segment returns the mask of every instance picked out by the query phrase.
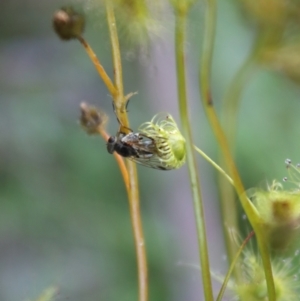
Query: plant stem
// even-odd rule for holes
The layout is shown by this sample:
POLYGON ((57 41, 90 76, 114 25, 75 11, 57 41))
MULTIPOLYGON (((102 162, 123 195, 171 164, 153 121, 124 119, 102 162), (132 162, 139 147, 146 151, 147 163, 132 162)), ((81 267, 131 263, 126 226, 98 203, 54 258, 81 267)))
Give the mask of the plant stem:
MULTIPOLYGON (((223 126, 232 154, 234 154, 234 149, 237 124, 237 118, 240 99, 241 101, 241 94, 254 71, 256 66, 257 56, 259 47, 256 46, 238 71, 231 82, 222 104, 223 109, 221 118, 223 126)), ((238 230, 238 213, 236 199, 236 195, 233 188, 224 178, 219 175, 218 178, 218 182, 222 211, 221 209, 223 222, 228 228, 238 230)), ((228 231, 225 230, 224 233, 227 251, 230 262, 234 257, 237 250, 237 245, 232 240, 228 231)), ((224 157, 220 153, 220 165, 225 167, 224 157)), ((236 279, 240 278, 238 269, 235 269, 235 273, 236 279)))
POLYGON ((243 185, 231 154, 229 146, 214 109, 210 85, 210 78, 211 66, 215 33, 216 11, 216 4, 215 0, 207 0, 207 5, 208 5, 205 16, 205 29, 203 45, 203 50, 201 59, 200 76, 200 91, 203 105, 213 130, 221 149, 232 178, 235 184, 235 187, 243 208, 246 213, 251 224, 255 232, 264 267, 265 275, 268 289, 269 301, 276 301, 276 296, 269 251, 265 238, 260 216, 251 202, 246 196, 244 192, 245 192, 243 185))
POLYGON ((177 72, 177 77, 178 95, 180 115, 183 129, 183 133, 186 139, 186 144, 187 160, 192 190, 195 215, 198 235, 199 253, 201 265, 202 278, 205 298, 206 301, 213 301, 213 297, 210 272, 208 250, 204 217, 204 212, 201 195, 201 191, 199 181, 199 176, 197 172, 197 167, 196 160, 193 148, 193 143, 192 136, 187 109, 187 96, 186 87, 185 68, 186 70, 185 61, 185 46, 186 22, 188 9, 175 9, 175 18, 176 22, 175 37, 175 44, 177 72))
POLYGON ((230 147, 234 150, 234 142, 236 134, 236 128, 238 111, 242 93, 247 83, 255 70, 257 66, 256 66, 258 51, 256 47, 242 65, 232 80, 228 90, 226 94, 222 104, 223 108, 222 113, 222 122, 230 147))
POLYGON ((219 293, 217 298, 216 301, 221 301, 225 291, 226 287, 231 275, 240 256, 244 248, 248 242, 254 234, 254 231, 251 231, 242 244, 235 255, 230 265, 230 267, 226 275, 219 293))
POLYGON ((224 177, 223 179, 227 178, 227 184, 229 181, 229 184, 234 185, 234 183, 233 181, 227 173, 215 162, 207 155, 200 149, 198 147, 194 146, 194 149, 208 162, 218 171, 219 171, 220 175, 223 175, 224 177))
POLYGON ((90 46, 81 35, 80 37, 79 35, 78 39, 85 49, 90 58, 103 81, 107 87, 112 97, 115 97, 117 95, 117 91, 110 78, 107 74, 105 70, 97 57, 93 50, 90 46))
MULTIPOLYGON (((146 252, 140 210, 139 193, 137 172, 135 163, 128 161, 127 163, 129 178, 129 189, 127 190, 129 201, 130 213, 133 230, 134 240, 137 257, 138 280, 139 292, 139 301, 148 301, 148 276, 146 252)), ((126 108, 126 101, 123 90, 123 85, 122 68, 120 51, 116 23, 113 6, 110 0, 106 0, 106 5, 107 17, 112 47, 115 81, 115 85, 118 92, 114 99, 114 103, 117 115, 122 125, 129 128, 129 123, 126 108)))
POLYGON ((113 4, 110 0, 106 0, 106 9, 110 36, 112 48, 112 55, 114 70, 114 81, 117 88, 118 93, 114 99, 114 104, 117 115, 121 124, 122 125, 129 128, 129 124, 126 109, 126 103, 124 99, 124 94, 123 81, 122 70, 121 57, 118 37, 116 21, 114 13, 113 4))

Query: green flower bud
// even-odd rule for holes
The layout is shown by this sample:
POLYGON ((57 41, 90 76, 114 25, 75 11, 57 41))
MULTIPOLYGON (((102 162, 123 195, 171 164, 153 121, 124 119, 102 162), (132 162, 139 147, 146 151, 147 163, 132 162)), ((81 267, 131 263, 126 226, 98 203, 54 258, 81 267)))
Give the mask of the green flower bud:
POLYGON ((154 141, 156 146, 156 159, 160 164, 163 169, 176 169, 181 167, 185 162, 186 157, 185 140, 178 128, 172 116, 168 114, 163 117, 162 119, 161 114, 156 114, 150 122, 146 122, 142 124, 139 128, 139 132, 148 137, 154 141))
POLYGON ((272 249, 276 251, 283 251, 293 243, 295 235, 299 234, 300 228, 300 192, 297 190, 288 191, 282 189, 282 185, 274 180, 273 182, 267 191, 256 189, 252 189, 250 197, 252 200, 264 223, 266 233, 266 237, 272 249))
MULTIPOLYGON (((241 270, 241 278, 235 283, 231 282, 229 286, 238 296, 238 300, 243 301, 268 301, 268 293, 263 266, 260 257, 251 250, 247 250, 243 252, 243 258, 240 262, 239 267, 241 270)), ((276 298, 277 301, 297 301, 299 298, 299 285, 298 281, 295 281, 296 271, 294 270, 290 260, 284 260, 277 258, 279 259, 272 260, 272 268, 274 279, 276 298)))

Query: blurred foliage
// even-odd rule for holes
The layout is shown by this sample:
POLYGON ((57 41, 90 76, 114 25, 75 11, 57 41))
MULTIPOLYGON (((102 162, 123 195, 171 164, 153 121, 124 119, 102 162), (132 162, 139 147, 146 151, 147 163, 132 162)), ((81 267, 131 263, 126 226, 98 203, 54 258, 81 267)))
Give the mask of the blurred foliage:
MULTIPOLYGON (((83 100, 99 106, 110 115, 109 131, 114 135, 117 125, 108 94, 89 60, 78 42, 65 43, 58 40, 50 27, 53 11, 65 4, 60 1, 2 0, 0 4, 2 15, 0 19, 0 209, 0 301, 35 300, 48 287, 55 285, 59 291, 57 300, 87 301, 102 300, 135 300, 137 295, 136 262, 125 189, 114 158, 107 153, 104 140, 87 136, 78 125, 79 105, 83 100)), ((139 167, 142 207, 150 274, 150 300, 199 300, 200 292, 198 270, 187 265, 198 265, 194 220, 186 170, 163 172, 139 167)), ((280 179, 285 176, 284 161, 287 156, 295 161, 300 160, 298 148, 299 120, 299 86, 282 75, 261 69, 249 83, 244 91, 238 123, 237 161, 246 187, 263 186, 265 180, 280 179)), ((168 47, 172 47, 172 19, 166 19, 164 37, 152 41, 153 48, 134 50, 123 48, 125 88, 127 92, 139 91, 138 95, 132 98, 129 109, 132 128, 149 119, 159 111, 169 111, 176 117, 176 100, 173 96, 176 86, 173 77, 175 63, 163 58, 169 57, 168 47), (160 85, 156 78, 161 79, 161 69, 168 70, 164 85, 160 85)), ((218 107, 230 81, 249 52, 256 33, 245 19, 236 1, 219 1, 219 10, 213 74, 214 94, 218 107)), ((214 157, 217 152, 212 134, 203 115, 198 98, 197 71, 202 21, 202 4, 197 4, 191 15, 189 54, 191 117, 197 144, 214 157)), ((216 184, 212 169, 199 159, 201 176, 204 186, 212 266, 217 271, 224 269, 222 242, 216 191, 216 184)), ((89 1, 85 8, 88 18, 86 37, 94 47, 104 65, 112 72, 105 22, 100 18, 101 14, 92 10, 89 1)), ((82 6, 78 0, 75 5, 82 6)))

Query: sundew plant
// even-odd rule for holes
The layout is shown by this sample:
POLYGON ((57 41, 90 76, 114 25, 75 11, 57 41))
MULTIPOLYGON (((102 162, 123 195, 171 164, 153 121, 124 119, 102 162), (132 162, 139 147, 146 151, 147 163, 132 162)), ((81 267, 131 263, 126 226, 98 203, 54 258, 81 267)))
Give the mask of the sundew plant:
MULTIPOLYGON (((267 301, 300 301, 299 268, 298 256, 300 217, 300 166, 285 157, 286 173, 285 179, 269 179, 266 184, 255 187, 245 187, 240 174, 235 157, 238 126, 241 122, 255 122, 252 117, 238 122, 240 105, 244 92, 259 70, 263 68, 278 72, 294 82, 299 83, 299 62, 300 2, 292 0, 245 0, 235 1, 248 25, 256 28, 252 51, 242 64, 236 75, 229 83, 224 98, 215 93, 212 70, 214 56, 217 22, 218 4, 216 0, 162 0, 158 1, 134 0, 102 0, 76 4, 76 9, 71 6, 63 7, 55 12, 53 19, 54 30, 63 41, 77 40, 86 52, 110 94, 111 112, 104 112, 100 104, 94 107, 86 102, 82 103, 80 122, 83 129, 89 134, 104 138, 107 155, 113 155, 118 165, 125 185, 129 207, 128 213, 132 224, 133 240, 137 266, 137 301, 153 300, 149 291, 151 285, 146 254, 147 242, 143 229, 143 216, 140 209, 143 200, 139 185, 136 163, 141 165, 140 174, 146 168, 151 168, 167 177, 169 173, 182 168, 188 168, 191 198, 183 201, 193 203, 200 266, 198 270, 201 275, 203 295, 199 295, 197 300, 211 301, 216 300, 267 301), (131 47, 133 55, 140 55, 134 49, 148 49, 163 37, 165 27, 174 28, 173 50, 176 68, 171 72, 176 75, 177 104, 180 118, 175 121, 174 112, 155 112, 153 119, 146 116, 144 121, 138 128, 130 125, 130 110, 137 98, 138 85, 133 92, 126 89, 122 67, 125 52, 131 47), (204 158, 216 172, 218 177, 213 185, 219 196, 224 237, 228 262, 228 271, 218 276, 211 266, 207 230, 207 217, 203 205, 205 201, 202 191, 202 180, 205 176, 197 163, 198 158, 204 158), (216 141, 218 155, 215 161, 195 143, 202 128, 192 128, 191 107, 188 86, 197 84, 200 111, 205 113, 210 129, 210 134, 216 141), (107 40, 103 44, 111 46, 111 65, 101 63, 101 53, 96 54, 84 36, 84 28, 92 25, 86 22, 85 15, 91 13, 91 9, 100 13, 101 22, 107 22, 107 40), (198 74, 192 78, 187 76, 189 67, 187 63, 190 48, 196 48, 200 46, 197 58, 198 74), (116 133, 107 134, 107 114, 114 117, 109 120, 119 125, 116 133), (190 28, 198 33, 199 41, 188 40, 190 28), (246 228, 240 223, 241 209, 249 224, 246 228), (199 14, 200 21, 194 22, 195 14, 199 14), (217 278, 219 285, 212 285, 217 278)), ((275 146, 266 156, 271 156, 277 151, 275 146)), ((217 45, 225 49, 228 45, 217 45)))

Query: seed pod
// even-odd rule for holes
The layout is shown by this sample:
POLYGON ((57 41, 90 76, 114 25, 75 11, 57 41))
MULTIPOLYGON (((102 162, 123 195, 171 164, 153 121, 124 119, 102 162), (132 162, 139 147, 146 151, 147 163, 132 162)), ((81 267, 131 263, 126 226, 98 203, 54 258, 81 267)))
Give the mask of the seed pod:
POLYGON ((80 108, 81 111, 80 120, 81 125, 88 134, 99 134, 101 128, 105 128, 108 119, 106 115, 100 110, 97 108, 93 106, 91 106, 85 103, 81 103, 80 108))
POLYGON ((54 29, 57 34, 62 40, 66 40, 75 39, 79 37, 82 33, 84 29, 85 21, 83 15, 82 15, 78 13, 71 7, 65 7, 55 12, 55 13, 53 17, 53 25, 54 29))

